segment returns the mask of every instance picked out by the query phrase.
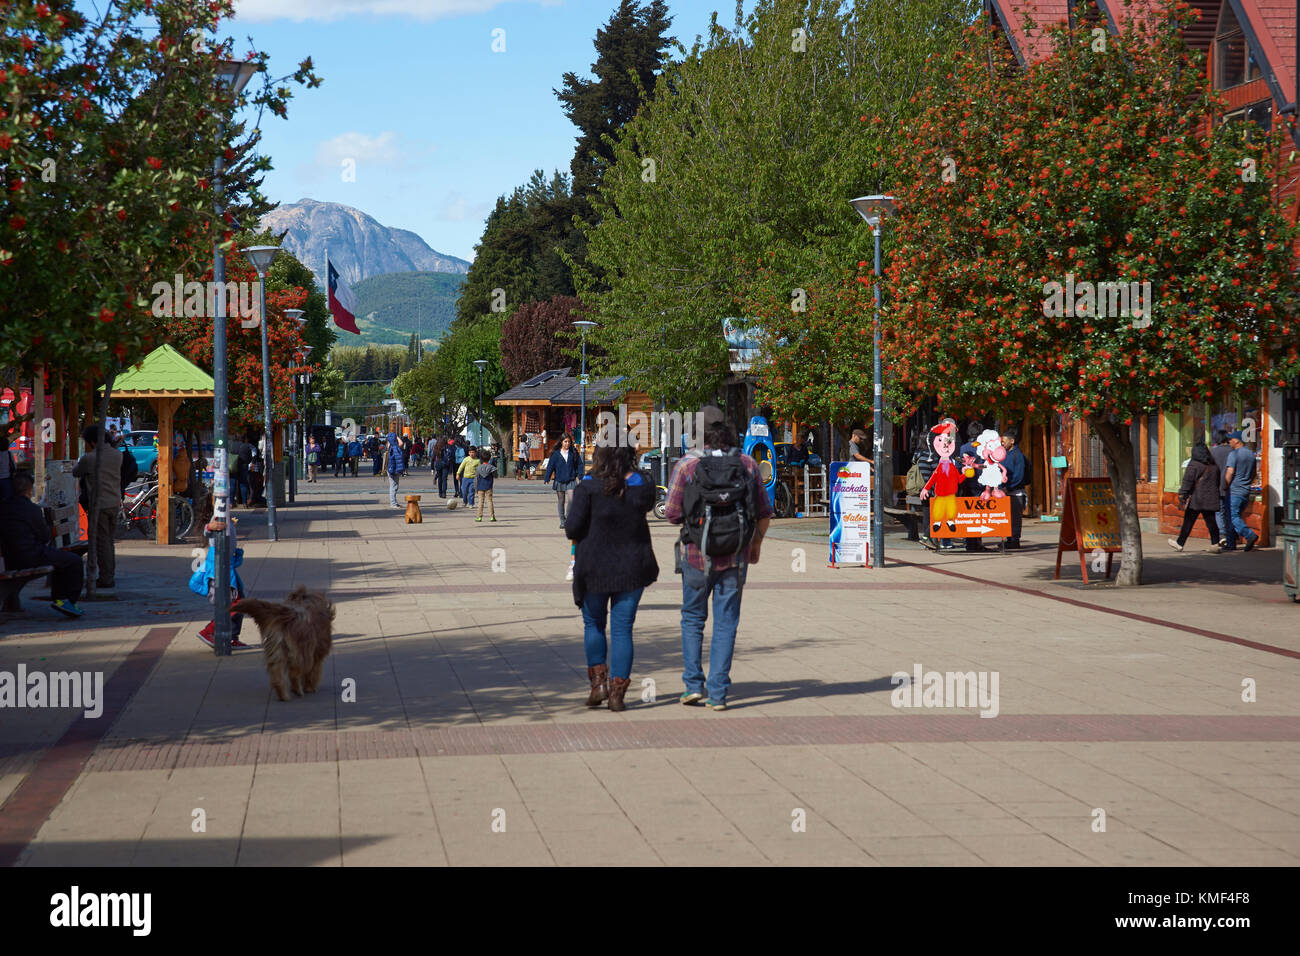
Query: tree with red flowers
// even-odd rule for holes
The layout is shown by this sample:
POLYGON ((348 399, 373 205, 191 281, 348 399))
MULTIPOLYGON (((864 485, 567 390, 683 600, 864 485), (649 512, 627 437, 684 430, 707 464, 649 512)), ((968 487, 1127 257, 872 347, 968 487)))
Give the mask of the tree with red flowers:
POLYGON ((518 308, 502 325, 500 347, 502 367, 510 384, 517 384, 548 369, 572 366, 572 353, 578 338, 571 323, 584 315, 583 303, 577 297, 559 295, 545 301, 528 302, 518 308))
MULTIPOLYGON (((1050 28, 1054 53, 1022 70, 997 40, 975 29, 948 82, 923 94, 932 105, 910 128, 895 189, 900 215, 887 224, 884 332, 892 398, 905 409, 930 394, 949 412, 1070 411, 1084 419, 1103 445, 1120 515, 1123 550, 1119 584, 1141 583, 1142 558, 1133 449, 1127 427, 1136 416, 1233 391, 1247 393, 1281 383, 1299 368, 1297 302, 1291 247, 1296 237, 1278 206, 1278 136, 1219 122, 1225 107, 1206 81, 1203 56, 1185 45, 1177 29, 1197 12, 1181 1, 1101 43, 1088 26, 1050 28), (1117 317, 1114 297, 1090 302, 1078 282, 1151 283, 1151 310, 1117 317), (1063 303, 1066 283, 1075 283, 1075 302, 1063 303)), ((858 288, 869 318, 870 285, 858 288)))

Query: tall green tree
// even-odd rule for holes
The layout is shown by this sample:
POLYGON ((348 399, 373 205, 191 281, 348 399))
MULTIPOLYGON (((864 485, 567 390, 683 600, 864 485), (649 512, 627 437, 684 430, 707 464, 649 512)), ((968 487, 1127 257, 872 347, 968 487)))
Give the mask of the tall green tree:
MULTIPOLYGON (((894 154, 903 123, 923 108, 914 98, 931 77, 943 77, 948 57, 979 5, 975 0, 759 0, 752 13, 725 30, 713 17, 708 35, 658 81, 654 95, 622 131, 595 201, 596 224, 586 226, 587 261, 576 273, 576 286, 600 325, 590 339, 606 353, 598 369, 628 376, 633 386, 684 405, 708 401, 729 374, 721 323, 726 316, 800 319, 813 290, 861 259, 871 237, 847 201, 879 189, 885 179, 872 160, 894 154)), ((824 364, 808 373, 822 378, 807 385, 809 394, 833 391, 836 381, 824 364)), ((808 405, 809 418, 831 417, 829 406, 808 405)))
POLYGON ((600 183, 603 168, 614 161, 613 138, 636 114, 652 89, 673 41, 667 34, 672 22, 665 0, 641 3, 636 0, 623 0, 593 40, 597 57, 591 68, 591 80, 569 71, 564 74, 562 89, 554 91, 570 120, 578 129, 577 145, 571 167, 575 210, 585 218, 590 214, 588 202, 600 183))

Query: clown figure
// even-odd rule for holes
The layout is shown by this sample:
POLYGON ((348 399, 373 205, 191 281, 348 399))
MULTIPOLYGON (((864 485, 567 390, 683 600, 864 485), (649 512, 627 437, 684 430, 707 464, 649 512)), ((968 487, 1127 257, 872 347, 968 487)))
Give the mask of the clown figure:
POLYGON ((957 494, 962 478, 961 472, 951 459, 956 449, 957 429, 955 421, 946 417, 931 429, 933 447, 940 460, 929 480, 922 489, 920 496, 922 500, 934 495, 931 507, 932 532, 939 532, 941 524, 945 524, 950 532, 956 532, 957 494))
POLYGON ((985 488, 981 495, 982 500, 1007 497, 1001 486, 1007 482, 1007 471, 1003 463, 1006 457, 1006 449, 1002 446, 1000 437, 996 431, 987 428, 976 439, 977 450, 986 463, 979 476, 979 484, 985 488))

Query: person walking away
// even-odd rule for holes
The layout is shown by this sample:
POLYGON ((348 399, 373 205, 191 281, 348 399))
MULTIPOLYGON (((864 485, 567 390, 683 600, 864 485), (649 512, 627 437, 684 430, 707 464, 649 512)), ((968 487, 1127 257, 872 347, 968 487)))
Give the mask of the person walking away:
POLYGON ((430 454, 430 465, 435 477, 435 485, 440 498, 446 499, 446 477, 447 473, 445 464, 443 460, 443 453, 446 446, 445 438, 440 437, 435 443, 430 454))
POLYGON ((561 530, 565 527, 567 507, 571 504, 578 481, 583 477, 584 466, 579 454, 574 447, 572 437, 566 433, 562 437, 558 446, 549 459, 545 471, 543 480, 551 483, 557 497, 557 508, 561 530))
POLYGON ((409 435, 404 435, 399 438, 402 447, 404 456, 404 460, 408 467, 413 460, 414 448, 413 441, 409 435))
POLYGON ((383 465, 388 477, 388 481, 390 496, 390 507, 397 509, 403 509, 402 505, 398 503, 397 494, 401 477, 405 474, 405 459, 402 447, 394 432, 390 432, 387 437, 387 447, 384 457, 383 465))
MULTIPOLYGON (((77 554, 53 546, 53 535, 42 510, 33 500, 34 478, 29 472, 17 472, 10 478, 12 494, 0 502, 0 551, 9 570, 18 570, 46 566, 55 568, 50 576, 51 608, 69 617, 80 617, 83 613, 77 602, 81 595, 84 579, 82 558, 77 554)), ((9 453, 0 450, 0 458, 9 453)))
POLYGON ((488 507, 491 522, 496 522, 494 509, 493 494, 493 486, 497 470, 496 464, 492 462, 490 448, 483 447, 478 450, 479 463, 474 470, 474 481, 475 495, 478 501, 476 521, 482 521, 483 510, 485 501, 488 507))
POLYGON ((457 465, 456 454, 456 446, 449 436, 443 442, 440 454, 440 464, 441 470, 439 480, 439 492, 441 497, 446 498, 447 494, 446 490, 448 480, 452 481, 452 497, 461 497, 459 490, 459 484, 455 477, 457 465))
POLYGON ((646 516, 655 503, 654 487, 635 469, 635 450, 625 446, 602 446, 594 449, 592 473, 578 483, 565 523, 566 534, 574 543, 576 560, 572 579, 574 602, 581 610, 584 626, 584 645, 590 689, 586 704, 592 708, 607 700, 609 711, 623 711, 634 657, 633 631, 638 605, 645 588, 657 580, 659 571, 646 516))
POLYGON ((372 476, 378 476, 383 468, 383 461, 386 456, 385 448, 381 444, 377 434, 372 436, 372 476))
MULTIPOLYGON (((114 535, 122 500, 121 493, 122 453, 104 442, 102 447, 97 447, 103 433, 98 425, 89 425, 81 432, 88 451, 74 464, 73 476, 87 479, 88 502, 98 506, 95 522, 95 551, 97 570, 96 588, 103 590, 115 588, 115 558, 114 535), (96 476, 96 458, 98 454, 99 468, 96 476)), ((92 508, 87 505, 88 516, 92 508)))
POLYGON ((712 710, 725 710, 743 590, 749 564, 758 563, 763 539, 773 513, 753 458, 736 450, 732 432, 726 421, 715 421, 705 425, 703 455, 682 457, 672 475, 666 502, 666 520, 683 527, 677 561, 682 578, 683 595, 681 625, 684 666, 682 704, 693 705, 703 699, 712 710), (706 682, 701 661, 703 632, 712 598, 714 622, 709 652, 709 674, 706 682))
POLYGON ((528 458, 529 436, 526 432, 521 436, 518 451, 518 466, 516 476, 516 480, 525 480, 528 476, 528 458))
POLYGON ((343 442, 336 440, 333 458, 334 477, 339 477, 341 471, 345 466, 345 447, 343 442))
POLYGON ((1229 501, 1227 487, 1225 481, 1228 459, 1233 449, 1228 441, 1227 432, 1222 429, 1215 429, 1213 436, 1214 443, 1209 450, 1213 461, 1219 469, 1219 488, 1220 504, 1216 518, 1222 541, 1221 551, 1231 551, 1236 549, 1236 535, 1231 522, 1228 509, 1229 501))
POLYGON ((1202 517, 1210 537, 1211 544, 1208 550, 1214 554, 1220 551, 1220 537, 1216 516, 1220 503, 1218 491, 1221 479, 1218 468, 1205 444, 1199 441, 1192 447, 1190 460, 1178 493, 1179 505, 1185 509, 1180 531, 1176 539, 1168 539, 1168 544, 1176 550, 1182 552, 1198 515, 1202 517))
POLYGON ((348 446, 348 454, 351 472, 351 476, 354 478, 358 477, 359 461, 362 455, 362 451, 363 447, 361 441, 354 435, 348 446))
POLYGON ((479 462, 476 454, 467 454, 461 462, 457 472, 457 481, 460 488, 460 494, 467 508, 473 507, 475 500, 474 474, 479 462))
POLYGON ((1011 524, 1011 537, 1004 542, 1004 548, 1013 550, 1021 548, 1021 538, 1023 515, 1026 509, 1029 489, 1028 474, 1028 463, 1023 453, 1018 447, 1019 430, 1011 426, 1003 432, 1001 442, 1008 454, 1002 463, 1007 473, 1005 489, 1010 500, 1011 524))
MULTIPOLYGON (((1245 551, 1250 552, 1258 543, 1259 535, 1247 526, 1243 514, 1251 499, 1251 487, 1255 473, 1255 454, 1243 443, 1241 431, 1234 431, 1227 436, 1232 450, 1228 456, 1224 479, 1229 498, 1229 518, 1236 537, 1246 540, 1245 551)), ((1235 550, 1235 541, 1223 550, 1235 550)))

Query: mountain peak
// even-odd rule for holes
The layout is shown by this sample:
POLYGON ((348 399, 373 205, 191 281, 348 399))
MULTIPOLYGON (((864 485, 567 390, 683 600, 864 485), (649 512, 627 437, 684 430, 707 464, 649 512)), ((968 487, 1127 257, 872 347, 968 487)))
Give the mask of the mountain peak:
POLYGON ((348 206, 304 197, 295 203, 283 204, 261 218, 259 226, 285 236, 282 244, 313 272, 320 287, 325 288, 325 258, 327 250, 331 262, 350 285, 372 276, 404 272, 435 272, 465 274, 470 264, 464 260, 436 252, 415 232, 385 226, 364 211, 348 206))

